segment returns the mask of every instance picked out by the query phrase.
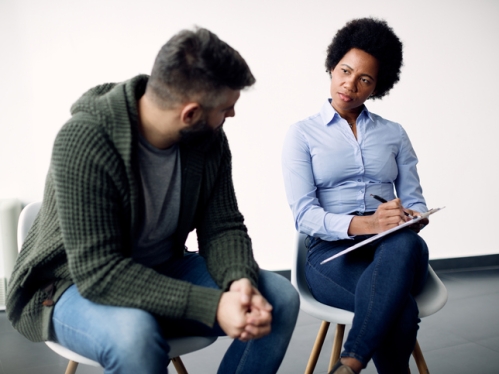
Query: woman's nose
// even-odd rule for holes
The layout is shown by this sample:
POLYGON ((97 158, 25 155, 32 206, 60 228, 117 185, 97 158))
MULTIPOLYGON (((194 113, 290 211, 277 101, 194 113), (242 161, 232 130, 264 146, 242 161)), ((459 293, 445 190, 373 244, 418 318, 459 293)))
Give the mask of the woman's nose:
POLYGON ((351 91, 354 92, 356 91, 355 79, 353 77, 349 77, 345 79, 345 83, 344 84, 345 88, 346 88, 351 91))

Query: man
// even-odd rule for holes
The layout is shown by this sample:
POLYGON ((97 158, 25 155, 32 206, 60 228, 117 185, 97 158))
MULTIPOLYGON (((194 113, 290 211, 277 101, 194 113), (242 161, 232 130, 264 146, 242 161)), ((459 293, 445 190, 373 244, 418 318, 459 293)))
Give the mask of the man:
POLYGON ((163 46, 157 57, 150 77, 139 76, 118 84, 105 84, 89 90, 72 106, 72 117, 60 131, 55 141, 41 210, 23 246, 9 285, 7 314, 16 329, 33 341, 52 340, 100 363, 107 373, 165 373, 169 358, 165 337, 188 335, 227 335, 235 339, 220 365, 219 373, 273 373, 277 371, 289 343, 298 313, 298 296, 290 284, 280 276, 259 269, 253 257, 250 239, 237 206, 231 175, 231 155, 222 126, 226 118, 235 116, 235 105, 242 89, 256 82, 248 66, 238 52, 206 29, 179 32, 163 46), (197 230, 199 254, 186 252, 184 245, 189 232, 197 230))

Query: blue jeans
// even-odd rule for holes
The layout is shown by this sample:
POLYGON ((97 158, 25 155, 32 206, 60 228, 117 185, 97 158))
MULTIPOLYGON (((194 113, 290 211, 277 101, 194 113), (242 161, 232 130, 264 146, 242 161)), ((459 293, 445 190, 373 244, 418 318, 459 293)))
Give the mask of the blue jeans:
POLYGON ((318 238, 308 237, 307 241, 308 253, 305 272, 309 288, 316 299, 322 303, 355 312, 353 323, 341 356, 357 358, 365 367, 372 357, 379 373, 407 373, 410 356, 414 348, 419 323, 418 308, 414 298, 421 290, 426 280, 428 269, 428 250, 425 242, 421 237, 409 229, 403 229, 320 266, 321 261, 365 239, 367 236, 359 236, 354 240, 324 241, 318 238))
MULTIPOLYGON (((81 296, 74 284, 65 291, 56 304, 52 319, 54 331, 58 342, 73 351, 100 363, 105 369, 105 374, 116 373, 124 374, 131 373, 167 373, 169 348, 164 337, 192 335, 205 336, 221 336, 226 334, 217 324, 212 328, 194 321, 168 320, 156 317, 143 310, 137 309, 96 304, 81 296)), ((297 293, 288 280, 277 274, 261 270, 259 276, 258 289, 273 307, 272 316, 272 332, 265 337, 244 343, 238 340, 234 340, 225 355, 219 368, 219 373, 275 373, 279 368, 291 338, 298 314, 299 300, 297 293)), ((208 272, 203 258, 197 254, 189 253, 181 259, 170 261, 156 270, 171 277, 207 287, 218 288, 208 272)))

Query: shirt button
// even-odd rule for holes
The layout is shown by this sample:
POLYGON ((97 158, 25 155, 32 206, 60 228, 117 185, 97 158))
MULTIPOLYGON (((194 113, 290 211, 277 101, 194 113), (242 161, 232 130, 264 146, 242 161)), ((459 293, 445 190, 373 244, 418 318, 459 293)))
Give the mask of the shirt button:
POLYGON ((358 182, 361 182, 361 179, 357 179, 358 182))

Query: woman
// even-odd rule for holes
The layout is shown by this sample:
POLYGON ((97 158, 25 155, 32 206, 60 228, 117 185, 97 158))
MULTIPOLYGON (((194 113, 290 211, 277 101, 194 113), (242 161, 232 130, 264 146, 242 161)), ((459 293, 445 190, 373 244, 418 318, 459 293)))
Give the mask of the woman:
POLYGON ((382 232, 407 221, 410 217, 427 211, 416 167, 417 158, 405 131, 399 124, 387 120, 369 111, 364 104, 367 99, 383 98, 398 80, 402 63, 402 43, 385 21, 369 18, 353 20, 339 30, 328 48, 326 66, 331 78, 331 98, 324 103, 320 112, 291 126, 286 137, 283 152, 283 172, 288 201, 294 215, 296 228, 307 235, 308 256, 305 270, 308 284, 315 298, 325 304, 355 312, 355 317, 339 361, 330 373, 359 373, 372 358, 379 373, 407 373, 409 359, 415 344, 419 320, 414 296, 420 291, 427 277, 428 251, 426 244, 417 234, 420 226, 403 229, 322 265, 321 261, 365 239, 370 235, 382 232), (376 195, 389 201, 381 203, 371 195, 376 195))

